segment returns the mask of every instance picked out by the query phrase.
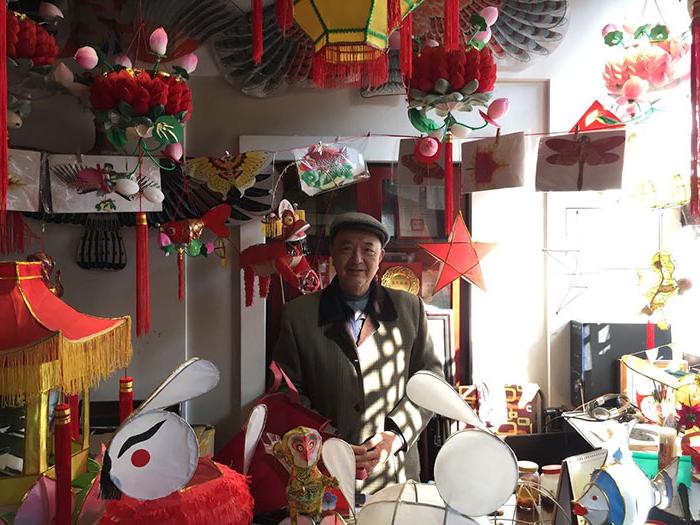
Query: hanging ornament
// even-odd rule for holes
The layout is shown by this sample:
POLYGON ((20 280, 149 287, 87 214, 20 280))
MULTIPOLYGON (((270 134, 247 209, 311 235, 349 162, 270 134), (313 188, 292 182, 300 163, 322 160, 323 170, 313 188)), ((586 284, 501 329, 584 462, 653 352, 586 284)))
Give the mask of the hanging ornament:
MULTIPOLYGON (((190 118, 192 109, 191 94, 186 81, 196 66, 198 59, 193 55, 173 66, 173 73, 169 74, 158 70, 161 61, 166 58, 168 35, 160 26, 149 35, 148 43, 155 62, 152 71, 110 64, 98 49, 87 46, 76 50, 75 59, 84 69, 91 70, 100 67, 104 71, 94 78, 90 91, 90 99, 97 122, 109 141, 118 149, 138 156, 137 167, 127 177, 136 174, 136 179, 140 180, 143 157, 148 157, 163 170, 170 171, 175 167, 162 165, 153 155, 172 144, 182 144, 184 136, 184 123, 190 118), (137 143, 135 147, 129 145, 129 141, 137 143)), ((136 219, 136 255, 137 335, 148 333, 150 329, 150 290, 148 262, 148 220, 144 211, 138 211, 136 219)), ((121 64, 131 64, 121 57, 121 64)), ((171 158, 174 154, 171 147, 168 154, 171 158)))
POLYGON ((374 87, 386 82, 388 75, 388 60, 387 56, 388 36, 394 28, 391 24, 397 24, 422 2, 403 0, 359 0, 343 3, 336 0, 299 0, 294 3, 294 19, 298 25, 314 44, 315 51, 312 76, 315 84, 320 87, 327 88, 346 86, 374 87))
POLYGON ((470 21, 474 29, 470 38, 464 44, 459 24, 459 0, 444 0, 444 46, 428 41, 413 62, 413 74, 410 81, 408 117, 411 123, 418 131, 434 136, 444 137, 445 200, 445 234, 450 235, 454 216, 454 176, 452 142, 453 135, 464 137, 472 130, 482 129, 489 124, 500 127, 497 121, 508 111, 508 99, 498 99, 489 106, 486 112, 479 111, 483 124, 475 126, 458 121, 452 113, 459 111, 469 112, 478 107, 486 107, 496 80, 496 66, 490 50, 486 45, 490 37, 489 24, 494 24, 498 13, 492 6, 471 17, 470 21), (441 125, 427 115, 433 111, 444 121, 441 125))
POLYGON ((167 256, 176 253, 178 264, 178 297, 181 302, 184 298, 185 285, 184 255, 192 257, 201 256, 206 257, 215 251, 215 245, 211 242, 202 242, 201 237, 207 228, 216 234, 218 238, 226 238, 231 234, 225 223, 231 212, 231 207, 226 204, 221 204, 213 208, 199 219, 189 219, 169 222, 160 227, 159 242, 161 248, 167 256))
POLYGON ((434 294, 460 277, 484 290, 485 286, 480 266, 480 260, 494 248, 496 244, 473 242, 460 212, 456 218, 447 243, 422 243, 418 245, 440 261, 439 277, 434 289, 434 294))
POLYGON ((244 279, 246 299, 246 306, 251 306, 253 301, 254 277, 258 276, 260 297, 265 298, 268 294, 271 275, 279 274, 281 279, 298 289, 305 295, 320 289, 320 280, 317 273, 312 269, 306 257, 306 232, 311 226, 305 219, 303 210, 297 210, 289 201, 282 199, 277 215, 268 215, 263 221, 263 226, 268 242, 251 246, 242 251, 240 255, 240 265, 244 272, 244 279))
POLYGON ((636 28, 608 23, 602 30, 603 41, 611 48, 611 56, 606 63, 603 78, 606 87, 610 96, 615 98, 614 112, 625 117, 629 120, 649 116, 664 92, 687 78, 689 74, 688 54, 690 50, 690 44, 685 33, 681 35, 671 35, 667 26, 663 24, 644 24, 636 28))
MULTIPOLYGON (((689 279, 683 278, 677 279, 674 277, 675 267, 669 252, 661 251, 654 254, 652 258, 651 265, 653 272, 653 278, 655 282, 645 294, 647 304, 642 308, 641 312, 651 318, 655 318, 656 324, 663 330, 668 329, 668 324, 664 315, 664 310, 668 300, 675 295, 681 295, 692 287, 692 283, 689 279)), ((640 281, 642 277, 640 274, 640 281)))
POLYGON ((72 479, 71 457, 72 455, 71 444, 71 409, 68 404, 62 403, 55 406, 54 441, 54 461, 56 472, 56 515, 55 524, 60 525, 71 525, 72 499, 71 483, 72 479))

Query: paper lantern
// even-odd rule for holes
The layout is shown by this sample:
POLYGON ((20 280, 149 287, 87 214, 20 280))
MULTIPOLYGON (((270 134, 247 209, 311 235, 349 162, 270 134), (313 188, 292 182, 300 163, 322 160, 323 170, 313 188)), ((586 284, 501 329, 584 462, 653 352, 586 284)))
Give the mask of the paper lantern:
POLYGON ((335 0, 300 0, 294 4, 294 20, 313 42, 316 50, 313 63, 313 80, 320 87, 337 87, 343 85, 369 86, 374 87, 386 82, 388 75, 388 60, 387 56, 388 36, 393 27, 390 27, 390 17, 402 19, 420 4, 423 0, 355 0, 351 2, 339 2, 335 0), (400 13, 397 17, 397 4, 400 13))

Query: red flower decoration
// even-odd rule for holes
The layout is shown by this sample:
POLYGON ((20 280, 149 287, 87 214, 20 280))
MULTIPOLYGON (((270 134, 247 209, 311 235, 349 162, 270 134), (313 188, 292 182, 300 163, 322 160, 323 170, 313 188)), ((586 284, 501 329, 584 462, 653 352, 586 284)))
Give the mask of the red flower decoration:
POLYGON ((187 83, 177 77, 159 73, 154 76, 150 71, 131 69, 121 69, 96 77, 91 87, 91 102, 94 110, 103 111, 116 108, 122 101, 129 104, 137 116, 146 116, 153 107, 160 105, 165 107, 164 113, 168 115, 177 115, 186 109, 188 113, 185 121, 189 118, 191 111, 191 94, 187 83))
POLYGON ((496 80, 496 65, 489 47, 484 47, 481 51, 474 48, 447 51, 441 46, 426 47, 414 58, 413 73, 411 80, 411 86, 425 92, 433 92, 436 80, 441 79, 448 80, 453 91, 459 91, 473 80, 477 80, 479 84, 476 93, 484 93, 492 91, 496 80))
POLYGON ((54 37, 50 34, 40 25, 25 15, 10 11, 7 17, 6 29, 7 33, 7 53, 10 58, 17 59, 31 59, 34 66, 53 65, 59 50, 54 37))
POLYGON ((700 405, 690 406, 681 403, 681 408, 677 410, 677 412, 679 419, 679 424, 687 429, 689 429, 696 426, 700 426, 700 405))

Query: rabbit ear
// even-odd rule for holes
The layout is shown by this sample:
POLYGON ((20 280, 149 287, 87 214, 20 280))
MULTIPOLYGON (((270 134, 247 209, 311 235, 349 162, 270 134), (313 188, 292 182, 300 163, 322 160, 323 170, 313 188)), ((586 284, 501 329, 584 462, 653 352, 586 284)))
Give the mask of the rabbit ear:
POLYGON ((133 414, 133 418, 141 413, 165 408, 195 398, 212 390, 219 383, 219 372, 215 365, 209 361, 196 358, 192 358, 181 365, 170 374, 155 390, 133 414))
POLYGON ((257 404, 254 408, 249 417, 245 432, 243 474, 247 475, 252 459, 254 453, 266 424, 267 414, 267 406, 263 404, 257 404))
POLYGON ((160 410, 155 410, 142 413, 127 420, 114 436, 105 455, 103 466, 103 476, 106 475, 119 492, 137 500, 150 500, 164 497, 182 488, 190 481, 196 470, 199 457, 199 449, 195 433, 185 420, 173 413, 160 410))
POLYGON ((413 403, 423 408, 454 420, 460 421, 481 429, 487 430, 486 425, 481 421, 473 410, 463 398, 441 377, 429 371, 419 371, 412 376, 406 385, 406 394, 413 403))

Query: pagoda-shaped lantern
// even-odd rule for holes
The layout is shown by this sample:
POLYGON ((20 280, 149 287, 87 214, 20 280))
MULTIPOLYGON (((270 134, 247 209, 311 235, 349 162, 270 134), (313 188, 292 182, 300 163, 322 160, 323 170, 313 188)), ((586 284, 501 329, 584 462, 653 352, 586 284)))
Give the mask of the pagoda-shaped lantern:
POLYGON ((0 476, 0 506, 18 504, 42 473, 55 478, 52 445, 53 428, 59 418, 55 403, 61 403, 61 396, 74 409, 70 421, 79 422, 73 425, 70 454, 72 478, 87 469, 89 441, 89 390, 118 369, 127 366, 132 354, 130 317, 109 319, 95 317, 80 313, 55 296, 48 287, 43 274, 41 262, 0 262, 0 318, 2 322, 0 333, 0 423, 0 427, 0 466, 6 475, 0 476), (82 412, 78 413, 78 396, 82 396, 82 412))

